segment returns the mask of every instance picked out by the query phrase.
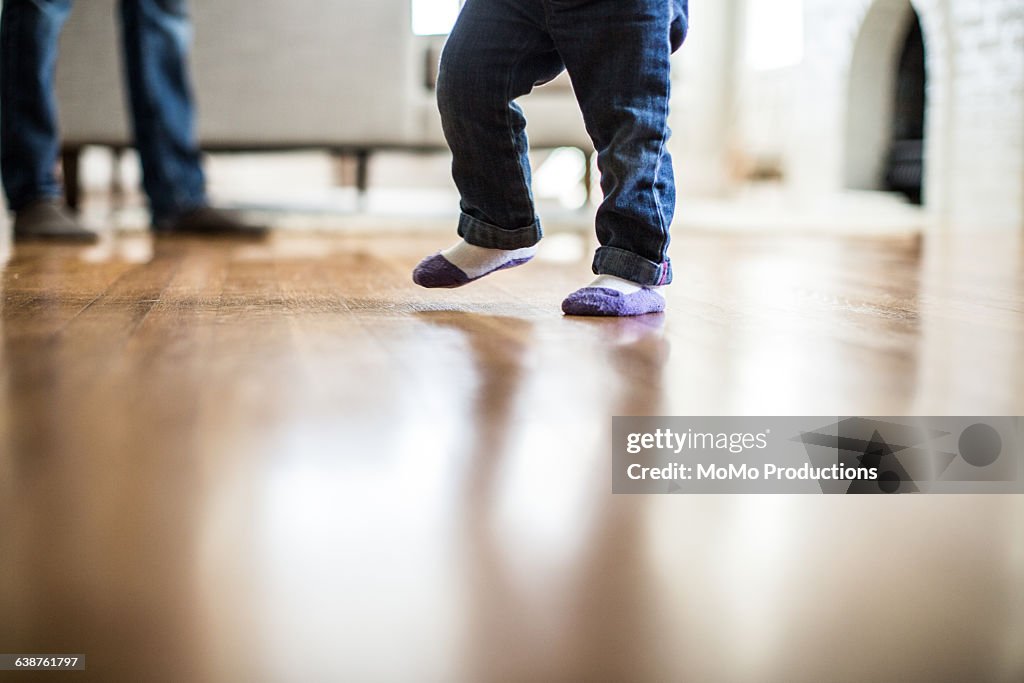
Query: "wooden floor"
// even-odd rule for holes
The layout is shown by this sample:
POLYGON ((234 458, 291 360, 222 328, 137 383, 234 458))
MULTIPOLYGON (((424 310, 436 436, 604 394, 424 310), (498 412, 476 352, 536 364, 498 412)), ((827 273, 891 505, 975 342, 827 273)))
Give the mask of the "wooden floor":
POLYGON ((610 416, 625 414, 818 414, 823 415, 1024 414, 1024 251, 1019 240, 1001 234, 942 240, 694 235, 679 236, 672 248, 677 275, 666 315, 626 320, 566 319, 558 313, 561 297, 587 280, 590 245, 573 235, 554 235, 537 262, 457 291, 430 292, 413 286, 408 275, 417 259, 449 241, 449 235, 365 237, 277 235, 263 245, 122 236, 95 247, 19 246, 1 273, 0 347, 0 652, 86 653, 90 670, 75 681, 1019 681, 1024 679, 1024 501, 1019 497, 614 497, 610 495, 610 416))

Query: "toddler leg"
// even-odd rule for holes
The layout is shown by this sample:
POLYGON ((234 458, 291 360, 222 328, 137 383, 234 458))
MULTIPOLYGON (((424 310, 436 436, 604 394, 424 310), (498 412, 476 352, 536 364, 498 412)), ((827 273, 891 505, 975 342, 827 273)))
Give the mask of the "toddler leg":
POLYGON ((9 0, 3 3, 0 21, 0 67, 2 71, 0 82, 0 165, 9 208, 17 212, 40 200, 55 200, 61 197, 61 186, 54 172, 60 151, 57 105, 53 89, 59 36, 72 7, 71 0, 51 0, 42 2, 26 0, 9 0))
POLYGON ((543 0, 468 0, 442 53, 437 95, 445 136, 453 154, 452 174, 461 196, 458 232, 462 240, 454 246, 421 262, 413 274, 414 281, 425 287, 457 287, 501 269, 513 267, 531 259, 542 234, 533 203, 525 119, 514 99, 530 92, 536 83, 555 77, 564 67, 544 26, 543 0))
POLYGON ((670 57, 673 47, 673 27, 677 5, 663 0, 548 0, 550 32, 571 76, 589 132, 596 146, 604 199, 595 219, 600 245, 592 266, 599 278, 592 285, 569 296, 562 305, 565 313, 583 315, 634 315, 664 310, 664 300, 656 288, 671 283, 672 273, 667 253, 670 225, 674 214, 675 193, 671 159, 665 147, 670 132, 667 125, 670 83, 670 57))

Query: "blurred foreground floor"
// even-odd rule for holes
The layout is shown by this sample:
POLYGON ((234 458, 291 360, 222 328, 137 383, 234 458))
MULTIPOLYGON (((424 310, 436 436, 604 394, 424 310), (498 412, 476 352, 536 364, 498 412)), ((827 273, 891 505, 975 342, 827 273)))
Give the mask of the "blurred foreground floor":
POLYGON ((681 235, 672 248, 677 275, 666 315, 629 320, 568 320, 558 313, 561 297, 587 281, 590 245, 572 235, 553 235, 538 262, 456 291, 425 291, 410 284, 415 260, 450 241, 450 236, 387 236, 379 237, 279 235, 263 245, 122 236, 95 247, 19 246, 3 272, 0 323, 0 652, 84 652, 90 669, 74 681, 1020 681, 1024 675, 1024 501, 1019 497, 611 497, 610 416, 622 414, 1024 414, 1024 253, 1018 240, 996 234, 937 240, 681 235))

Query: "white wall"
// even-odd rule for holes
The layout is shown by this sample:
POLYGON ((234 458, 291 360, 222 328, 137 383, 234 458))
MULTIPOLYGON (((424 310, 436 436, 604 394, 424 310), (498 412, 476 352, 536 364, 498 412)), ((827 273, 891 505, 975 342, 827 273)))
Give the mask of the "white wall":
MULTIPOLYGON (((879 121, 886 121, 899 42, 905 29, 911 0, 805 0, 805 56, 798 68, 781 71, 755 72, 741 64, 737 76, 737 143, 740 155, 780 158, 791 187, 800 195, 819 196, 849 188, 869 187, 877 176, 888 130, 879 130, 879 121)), ((946 229, 1024 227, 1024 4, 1018 0, 913 0, 924 30, 928 75, 928 93, 925 203, 935 226, 946 229)))
POLYGON ((738 0, 714 0, 691 5, 691 31, 683 48, 675 55, 673 63, 673 96, 670 123, 673 133, 669 148, 673 155, 678 188, 681 194, 714 195, 726 192, 732 181, 730 163, 731 151, 735 144, 735 85, 733 79, 737 49, 735 27, 738 17, 737 12, 738 0))

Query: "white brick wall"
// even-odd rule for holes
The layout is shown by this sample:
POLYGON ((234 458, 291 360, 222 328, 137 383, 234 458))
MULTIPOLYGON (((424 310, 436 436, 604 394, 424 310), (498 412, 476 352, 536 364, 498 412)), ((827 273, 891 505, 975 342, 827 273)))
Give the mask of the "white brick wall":
MULTIPOLYGON (((898 46, 911 0, 805 0, 805 58, 800 66, 781 72, 752 72, 738 61, 735 147, 749 157, 779 158, 794 191, 814 195, 867 185, 877 172, 889 131, 884 130, 898 46)), ((925 204, 938 226, 951 228, 1024 227, 1024 3, 1019 0, 916 0, 912 3, 924 30, 928 76, 927 145, 925 204)))

